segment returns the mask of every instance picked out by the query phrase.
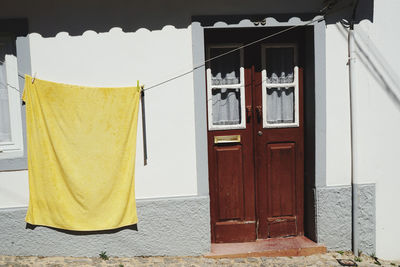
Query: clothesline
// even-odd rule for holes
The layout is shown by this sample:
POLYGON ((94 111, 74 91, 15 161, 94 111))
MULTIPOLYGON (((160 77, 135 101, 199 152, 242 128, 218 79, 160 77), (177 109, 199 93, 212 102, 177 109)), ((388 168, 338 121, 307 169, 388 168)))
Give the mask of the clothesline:
POLYGON ((324 20, 324 17, 316 19, 315 19, 303 24, 296 25, 267 36, 256 40, 244 45, 238 47, 221 54, 206 60, 200 64, 196 66, 190 70, 178 75, 161 82, 158 83, 147 88, 143 89, 144 91, 149 90, 179 78, 189 74, 195 71, 195 70, 204 66, 209 62, 242 49, 258 43, 276 36, 285 32, 289 31, 298 27, 306 26, 314 23, 319 22, 324 20))
MULTIPOLYGON (((143 91, 146 91, 160 86, 164 84, 182 77, 187 75, 204 66, 208 63, 212 61, 242 49, 253 45, 281 34, 287 32, 296 28, 309 25, 315 23, 317 23, 324 20, 324 15, 323 17, 311 20, 303 24, 299 24, 282 30, 267 36, 261 38, 246 44, 233 49, 221 54, 208 59, 204 61, 200 64, 185 72, 167 79, 143 89, 143 91)), ((18 76, 25 79, 25 75, 18 72, 18 76)), ((15 90, 17 90, 22 96, 22 92, 16 88, 12 86, 11 87, 15 90)), ((5 62, 0 60, 0 63, 5 64, 5 62)))

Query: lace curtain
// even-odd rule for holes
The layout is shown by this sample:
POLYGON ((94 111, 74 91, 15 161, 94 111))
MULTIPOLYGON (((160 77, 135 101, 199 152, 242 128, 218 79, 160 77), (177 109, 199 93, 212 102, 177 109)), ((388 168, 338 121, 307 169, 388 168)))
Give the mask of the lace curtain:
MULTIPOLYGON (((291 123, 295 121, 294 92, 294 87, 278 87, 276 88, 267 88, 267 121, 269 124, 286 123, 291 123)), ((273 83, 277 84, 282 83, 292 83, 294 80, 294 48, 268 48, 266 51, 266 59, 267 83, 273 83)))
MULTIPOLYGON (((240 103, 240 87, 233 89, 224 88, 220 89, 212 88, 212 117, 213 125, 233 125, 240 124, 241 120, 240 103)), ((225 85, 240 84, 240 53, 239 51, 229 54, 211 62, 211 71, 212 75, 211 80, 212 85, 225 85)), ((233 48, 213 48, 210 52, 210 57, 216 56, 231 50, 233 48)))

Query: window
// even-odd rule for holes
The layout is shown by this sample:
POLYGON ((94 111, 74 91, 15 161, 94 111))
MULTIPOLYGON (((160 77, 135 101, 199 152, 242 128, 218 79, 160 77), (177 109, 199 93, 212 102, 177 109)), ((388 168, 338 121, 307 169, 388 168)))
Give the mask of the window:
POLYGON ((10 35, 4 35, 0 35, 0 114, 0 159, 14 158, 23 156, 23 139, 21 113, 21 92, 18 81, 18 73, 15 43, 15 39, 10 35))
POLYGON ((266 45, 262 46, 262 94, 263 116, 263 128, 299 127, 299 80, 297 61, 297 47, 293 44, 278 44, 276 45, 266 45))
MULTIPOLYGON (((208 122, 209 130, 242 129, 246 127, 245 114, 245 97, 244 78, 243 55, 242 49, 240 49, 211 61, 207 67, 207 88, 208 122)), ((212 58, 223 54, 240 46, 238 43, 230 45, 210 46, 207 51, 207 58, 212 58)))

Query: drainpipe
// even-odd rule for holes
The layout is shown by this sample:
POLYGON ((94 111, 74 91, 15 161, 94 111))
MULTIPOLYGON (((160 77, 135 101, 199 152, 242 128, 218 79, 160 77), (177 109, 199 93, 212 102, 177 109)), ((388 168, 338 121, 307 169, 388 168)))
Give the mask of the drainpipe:
POLYGON ((357 154, 358 150, 356 136, 357 138, 357 125, 356 120, 357 116, 356 111, 356 102, 355 89, 356 81, 354 76, 355 72, 355 65, 356 61, 355 54, 354 26, 356 11, 359 0, 356 0, 354 5, 352 18, 350 23, 350 27, 348 33, 348 55, 349 77, 349 85, 350 107, 350 120, 351 142, 351 177, 352 199, 352 247, 354 255, 358 256, 359 250, 359 229, 357 221, 358 208, 359 204, 359 199, 356 186, 358 183, 357 179, 358 177, 357 158, 357 154))

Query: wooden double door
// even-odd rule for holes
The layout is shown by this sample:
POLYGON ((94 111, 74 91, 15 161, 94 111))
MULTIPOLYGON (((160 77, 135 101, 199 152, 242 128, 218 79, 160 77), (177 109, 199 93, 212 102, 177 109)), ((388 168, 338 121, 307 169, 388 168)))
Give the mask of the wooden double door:
POLYGON ((261 32, 257 34, 243 29, 227 31, 220 30, 205 32, 207 59, 213 58, 206 67, 208 128, 209 184, 210 190, 212 242, 242 242, 268 238, 299 235, 303 235, 304 153, 303 109, 303 70, 300 63, 302 48, 297 34, 288 34, 240 49, 242 45, 250 42, 266 34, 261 32))

